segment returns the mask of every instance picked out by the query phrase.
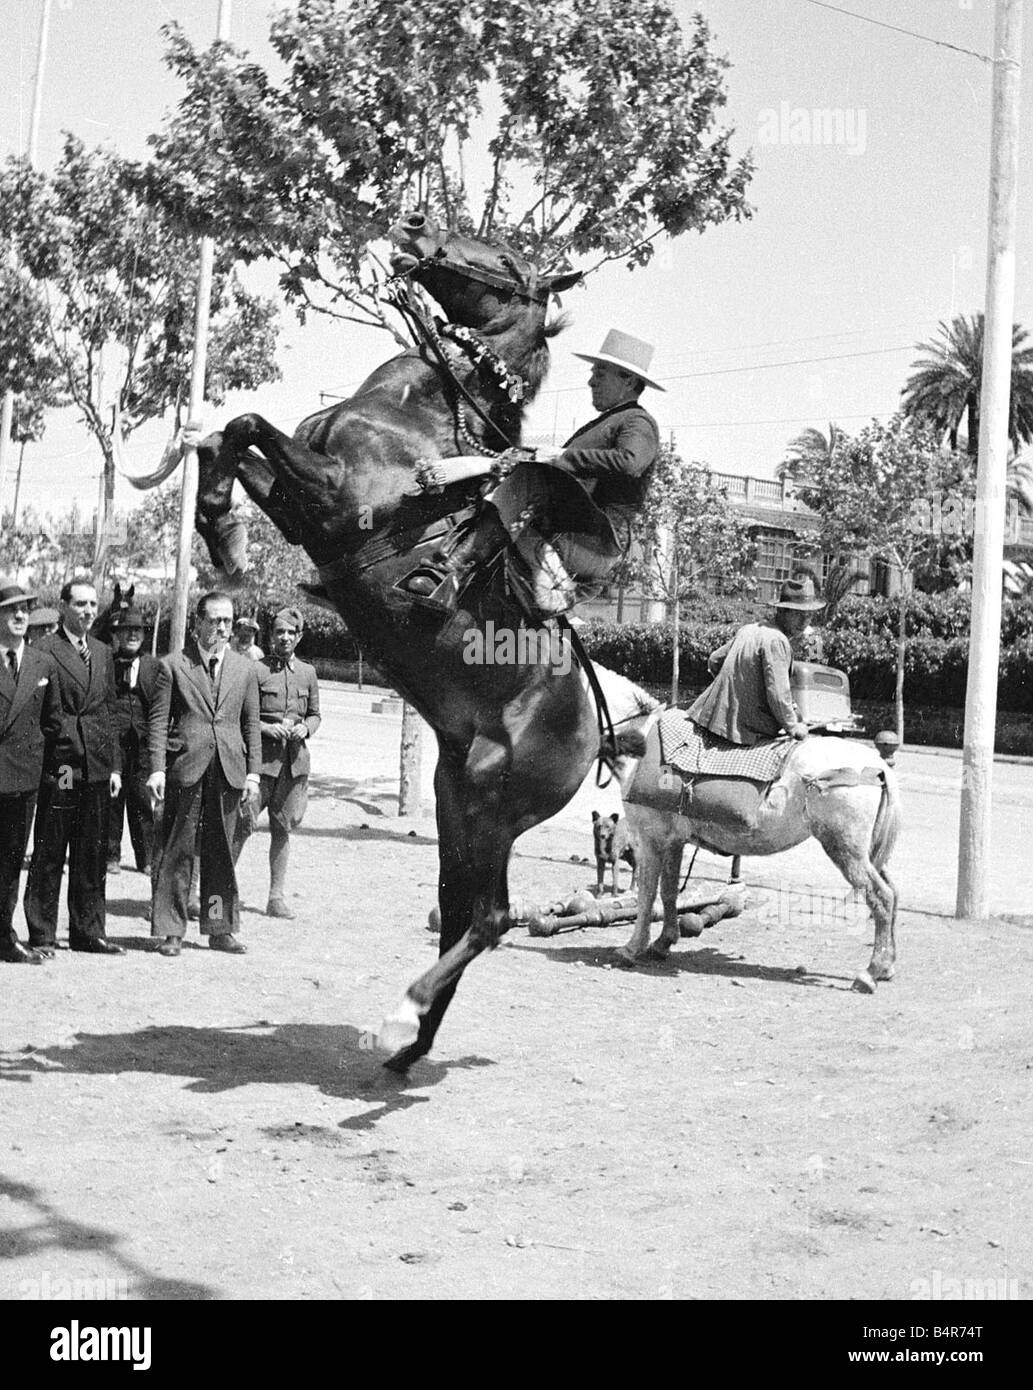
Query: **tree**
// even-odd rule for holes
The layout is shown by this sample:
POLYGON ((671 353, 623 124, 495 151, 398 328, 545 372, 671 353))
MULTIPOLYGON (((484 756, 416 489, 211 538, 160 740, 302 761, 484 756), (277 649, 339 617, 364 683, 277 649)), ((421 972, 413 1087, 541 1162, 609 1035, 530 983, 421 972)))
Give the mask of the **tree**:
POLYGON ((827 459, 844 433, 837 424, 830 422, 827 438, 819 429, 809 427, 788 443, 786 457, 776 470, 778 478, 792 485, 798 490, 812 481, 816 468, 827 459))
MULTIPOLYGON (((949 328, 942 320, 939 325, 940 341, 918 344, 918 350, 930 354, 912 364, 912 372, 902 392, 902 410, 907 417, 930 426, 941 439, 947 437, 951 450, 957 450, 960 425, 965 420, 967 435, 967 452, 973 457, 977 456, 984 331, 984 314, 980 312, 970 317, 955 315, 949 328)), ((1033 345, 1026 346, 1030 335, 1016 323, 1012 333, 1012 371, 1008 429, 1013 448, 1033 440, 1033 345)))
MULTIPOLYGON (((23 160, 9 160, 0 171, 0 228, 37 284, 36 331, 47 346, 57 378, 97 442, 103 459, 105 508, 94 565, 98 580, 102 577, 114 492, 115 470, 131 432, 172 409, 177 428, 188 398, 197 255, 193 238, 173 229, 160 210, 142 200, 136 168, 113 153, 87 149, 70 135, 52 176, 35 171, 23 160)), ((230 389, 249 389, 279 376, 275 361, 276 309, 272 302, 250 293, 233 272, 231 254, 217 260, 206 388, 209 400, 218 405, 230 389)))
POLYGON ((636 542, 617 580, 640 583, 645 593, 666 603, 673 640, 671 702, 677 703, 680 671, 680 614, 682 602, 706 587, 731 596, 750 592, 753 586, 748 574, 756 552, 745 518, 728 498, 726 489, 715 484, 707 464, 682 460, 671 444, 662 446, 635 533, 636 542))
POLYGON ((272 256, 282 267, 281 285, 294 303, 375 327, 385 325, 378 273, 366 250, 407 206, 422 205, 451 228, 506 242, 548 271, 589 259, 646 265, 657 239, 751 215, 745 196, 753 162, 730 156, 731 131, 717 125, 727 60, 713 53, 707 23, 696 14, 683 32, 666 0, 483 0, 358 0, 339 7, 330 0, 303 0, 273 20, 271 39, 285 70, 279 79, 227 43, 196 51, 175 24, 166 26, 167 61, 188 88, 177 109, 151 141, 154 156, 144 178, 149 193, 182 225, 208 234, 246 260, 272 256))
POLYGON ((802 500, 819 515, 821 540, 830 551, 883 559, 900 571, 895 695, 897 736, 903 741, 903 689, 906 655, 908 602, 917 568, 946 542, 953 543, 973 528, 971 473, 955 453, 942 448, 936 435, 930 428, 896 414, 886 425, 875 421, 855 438, 841 434, 826 459, 817 461, 813 482, 801 491, 802 500))

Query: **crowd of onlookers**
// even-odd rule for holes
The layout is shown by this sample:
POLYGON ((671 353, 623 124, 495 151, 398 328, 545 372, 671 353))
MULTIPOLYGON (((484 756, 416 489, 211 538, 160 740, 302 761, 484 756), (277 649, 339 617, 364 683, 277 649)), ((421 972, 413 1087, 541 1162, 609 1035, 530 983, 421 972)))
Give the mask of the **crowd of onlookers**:
POLYGON ((268 810, 270 831, 268 915, 290 919, 285 887, 291 834, 305 813, 310 765, 308 742, 320 726, 316 670, 294 654, 305 625, 299 610, 286 606, 272 617, 267 656, 255 641, 259 624, 234 614, 233 598, 219 592, 206 593, 197 603, 192 631, 182 651, 158 659, 146 652, 147 621, 131 603, 111 612, 109 645, 93 635, 99 600, 92 579, 81 575, 63 585, 58 608, 35 608, 35 594, 0 578, 0 963, 39 964, 56 954, 58 907, 67 858, 68 949, 115 957, 124 949, 106 937, 107 878, 121 872, 122 839, 127 822, 136 870, 151 876, 150 925, 160 955, 178 957, 189 919, 197 919, 211 949, 242 955, 236 863, 261 811, 268 810), (28 868, 23 904, 29 944, 20 942, 14 922, 22 871, 28 868))

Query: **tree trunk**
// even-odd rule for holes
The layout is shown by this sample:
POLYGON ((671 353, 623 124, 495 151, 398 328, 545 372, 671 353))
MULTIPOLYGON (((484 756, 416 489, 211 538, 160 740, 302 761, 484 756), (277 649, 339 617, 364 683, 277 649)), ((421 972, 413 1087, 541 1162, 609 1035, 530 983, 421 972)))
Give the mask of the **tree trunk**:
POLYGON ((899 743, 902 747, 904 732, 904 706, 903 695, 906 648, 906 634, 907 610, 910 587, 910 575, 906 571, 902 573, 898 612, 898 630, 896 660, 895 703, 896 732, 899 743))
POLYGON ((680 668, 680 595, 676 589, 673 603, 672 664, 671 703, 676 706, 679 696, 680 668))
POLYGON ((399 816, 418 814, 421 802, 421 765, 422 723, 416 709, 406 702, 403 706, 400 752, 400 771, 399 816))

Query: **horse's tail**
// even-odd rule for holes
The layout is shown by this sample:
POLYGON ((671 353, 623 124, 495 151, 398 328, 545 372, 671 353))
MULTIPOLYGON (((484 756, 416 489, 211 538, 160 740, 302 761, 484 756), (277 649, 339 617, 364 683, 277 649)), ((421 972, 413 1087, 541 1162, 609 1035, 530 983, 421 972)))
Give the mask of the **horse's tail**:
POLYGON ((882 785, 880 800, 872 832, 869 856, 875 868, 881 871, 888 861, 896 842, 901 821, 899 791, 895 775, 889 767, 880 768, 882 785))

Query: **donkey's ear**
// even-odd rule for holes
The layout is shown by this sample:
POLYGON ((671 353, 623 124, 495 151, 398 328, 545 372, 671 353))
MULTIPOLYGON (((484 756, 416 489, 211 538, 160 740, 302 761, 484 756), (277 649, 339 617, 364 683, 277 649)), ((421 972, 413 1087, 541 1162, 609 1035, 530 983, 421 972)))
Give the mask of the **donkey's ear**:
POLYGON ((582 278, 582 272, 577 271, 562 274, 548 278, 548 286, 550 293, 560 293, 580 282, 582 278))

